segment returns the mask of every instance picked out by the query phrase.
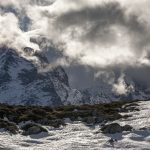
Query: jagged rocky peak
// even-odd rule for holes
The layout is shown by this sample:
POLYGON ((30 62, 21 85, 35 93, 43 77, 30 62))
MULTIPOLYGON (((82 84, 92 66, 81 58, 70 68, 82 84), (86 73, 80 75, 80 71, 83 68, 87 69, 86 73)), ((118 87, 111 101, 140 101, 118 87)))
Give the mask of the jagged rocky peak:
MULTIPOLYGON (((47 105, 56 106, 60 105, 67 104, 68 99, 70 99, 74 101, 76 101, 77 97, 74 97, 75 91, 69 87, 68 78, 67 74, 66 74, 64 69, 60 66, 44 71, 39 71, 37 66, 33 61, 29 59, 29 60, 22 56, 17 53, 14 49, 10 49, 5 47, 1 48, 0 49, 0 102, 2 102, 12 104, 38 105, 47 105)), ((43 54, 39 52, 39 53, 36 52, 32 54, 33 56, 38 58, 39 62, 39 63, 43 63, 47 64, 49 63, 47 59, 43 54)), ((33 50, 29 48, 25 48, 25 49, 27 53, 32 52, 33 52, 33 50)))

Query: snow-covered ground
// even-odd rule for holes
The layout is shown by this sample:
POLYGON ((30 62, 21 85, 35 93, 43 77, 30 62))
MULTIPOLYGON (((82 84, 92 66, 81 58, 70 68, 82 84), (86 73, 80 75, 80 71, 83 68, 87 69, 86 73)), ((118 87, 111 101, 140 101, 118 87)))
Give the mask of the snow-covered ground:
POLYGON ((23 136, 19 134, 17 135, 11 135, 5 132, 0 132, 0 150, 55 150, 109 150, 113 149, 122 150, 150 150, 150 101, 142 101, 144 102, 139 102, 139 106, 140 111, 125 113, 123 114, 128 114, 133 115, 133 116, 127 119, 122 120, 118 120, 117 122, 122 125, 126 125, 127 124, 132 126, 135 130, 131 132, 127 132, 111 135, 105 135, 101 133, 99 129, 100 129, 98 125, 95 127, 89 127, 80 122, 68 123, 68 125, 59 129, 55 130, 51 128, 49 128, 49 134, 42 134, 30 136, 23 136), (111 137, 116 139, 118 140, 113 147, 107 142, 111 137), (147 129, 143 130, 138 130, 143 127, 147 127, 147 129))

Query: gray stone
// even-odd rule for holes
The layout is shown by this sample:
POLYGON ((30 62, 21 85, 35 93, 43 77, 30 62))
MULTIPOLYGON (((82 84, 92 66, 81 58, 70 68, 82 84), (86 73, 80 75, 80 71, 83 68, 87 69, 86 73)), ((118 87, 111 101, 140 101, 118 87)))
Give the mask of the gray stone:
POLYGON ((101 129, 101 130, 104 134, 108 134, 106 133, 111 134, 120 133, 124 131, 132 131, 133 128, 129 125, 121 126, 117 123, 111 123, 113 124, 104 125, 101 129))
POLYGON ((132 131, 133 128, 129 125, 126 125, 122 127, 123 129, 123 131, 132 131))
POLYGON ((106 125, 101 128, 101 131, 106 134, 108 133, 109 134, 113 134, 122 132, 122 128, 119 124, 115 123, 110 124, 106 125))
POLYGON ((21 134, 26 135, 38 134, 42 132, 48 132, 46 129, 41 126, 37 124, 32 123, 28 123, 30 124, 27 124, 22 127, 23 133, 21 134))

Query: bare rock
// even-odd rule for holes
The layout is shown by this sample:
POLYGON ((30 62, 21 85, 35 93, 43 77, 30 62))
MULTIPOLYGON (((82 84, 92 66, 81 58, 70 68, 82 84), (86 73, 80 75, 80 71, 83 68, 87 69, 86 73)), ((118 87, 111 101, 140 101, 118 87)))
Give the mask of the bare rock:
POLYGON ((23 131, 23 133, 21 134, 25 135, 29 135, 38 134, 42 132, 48 132, 46 129, 41 126, 37 124, 31 123, 25 125, 21 128, 23 131))

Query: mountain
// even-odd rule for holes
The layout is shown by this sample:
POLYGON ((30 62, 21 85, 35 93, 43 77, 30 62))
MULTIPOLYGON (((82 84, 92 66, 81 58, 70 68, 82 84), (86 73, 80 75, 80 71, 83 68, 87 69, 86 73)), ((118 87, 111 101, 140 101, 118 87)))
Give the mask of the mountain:
MULTIPOLYGON (((25 58, 19 55, 15 50, 6 48, 2 47, 4 48, 0 48, 0 102, 12 104, 38 105, 45 105, 58 106, 60 105, 74 103, 74 102, 79 103, 81 98, 81 96, 80 92, 74 89, 71 89, 68 82, 68 78, 63 68, 62 67, 58 67, 54 68, 49 71, 39 72, 38 70, 38 66, 32 60, 28 60, 25 58)), ((42 54, 37 54, 38 53, 35 54, 39 61, 39 64, 44 65, 49 62, 48 61, 42 54)), ((29 48, 25 48, 25 52, 29 52, 33 50, 29 48)))
MULTIPOLYGON (((117 93, 112 90, 113 89, 113 85, 111 85, 105 82, 101 81, 99 81, 98 85, 94 87, 88 88, 84 90, 82 90, 83 98, 83 102, 87 100, 88 98, 88 103, 93 104, 100 103, 98 102, 107 103, 114 101, 119 101, 124 100, 122 101, 135 100, 146 100, 150 98, 150 88, 147 88, 140 85, 135 82, 131 81, 134 88, 132 89, 134 90, 130 90, 126 93, 122 95, 118 95, 117 93)), ((128 83, 130 85, 128 80, 124 82, 128 83)))
POLYGON ((38 57, 38 65, 31 59, 27 59, 19 54, 13 49, 2 47, 4 48, 0 48, 0 102, 3 103, 15 104, 32 105, 45 105, 54 106, 67 105, 74 104, 72 105, 84 104, 107 103, 112 101, 125 100, 131 100, 140 99, 138 100, 148 99, 150 96, 150 89, 147 89, 134 83, 134 91, 130 91, 125 95, 120 96, 115 94, 112 90, 112 86, 104 82, 98 82, 97 86, 82 90, 76 89, 71 88, 69 84, 68 77, 64 69, 60 66, 45 71, 45 70, 41 71, 43 67, 50 63, 48 59, 44 55, 39 52, 33 53, 33 49, 26 47, 23 51, 28 55, 32 55, 37 59, 38 57))

